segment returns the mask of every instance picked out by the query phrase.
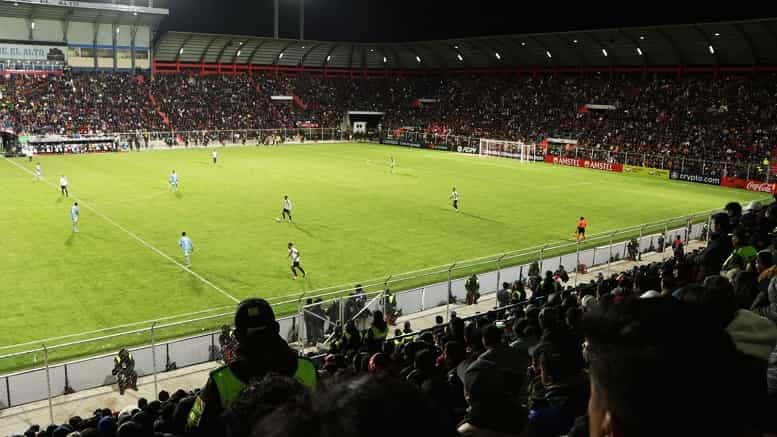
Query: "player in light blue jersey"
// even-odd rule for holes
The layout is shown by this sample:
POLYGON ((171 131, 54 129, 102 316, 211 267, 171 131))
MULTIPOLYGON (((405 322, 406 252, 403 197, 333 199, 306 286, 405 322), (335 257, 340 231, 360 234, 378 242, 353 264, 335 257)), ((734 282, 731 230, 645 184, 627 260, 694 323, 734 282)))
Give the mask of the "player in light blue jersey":
POLYGON ((169 178, 169 182, 171 190, 174 191, 178 191, 178 183, 179 179, 177 173, 173 170, 169 178))
POLYGON ((78 222, 80 214, 78 203, 77 202, 72 206, 71 211, 71 216, 73 228, 73 233, 78 233, 78 222))
POLYGON ((191 239, 187 236, 186 232, 182 232, 182 235, 179 241, 179 246, 183 251, 185 261, 187 267, 191 267, 190 256, 191 252, 193 252, 193 243, 191 239))

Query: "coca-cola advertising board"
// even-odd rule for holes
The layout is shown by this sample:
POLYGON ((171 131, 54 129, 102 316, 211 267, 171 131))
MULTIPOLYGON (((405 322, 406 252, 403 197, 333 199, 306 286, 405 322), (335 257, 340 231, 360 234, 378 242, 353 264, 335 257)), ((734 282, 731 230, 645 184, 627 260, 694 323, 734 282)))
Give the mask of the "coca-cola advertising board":
POLYGON ((613 163, 576 158, 565 158, 547 154, 544 159, 544 162, 556 165, 578 167, 612 172, 623 173, 623 165, 620 163, 613 163))
POLYGON ((777 192, 777 184, 734 177, 724 177, 721 181, 721 185, 727 187, 743 189, 750 191, 768 193, 772 194, 777 192))

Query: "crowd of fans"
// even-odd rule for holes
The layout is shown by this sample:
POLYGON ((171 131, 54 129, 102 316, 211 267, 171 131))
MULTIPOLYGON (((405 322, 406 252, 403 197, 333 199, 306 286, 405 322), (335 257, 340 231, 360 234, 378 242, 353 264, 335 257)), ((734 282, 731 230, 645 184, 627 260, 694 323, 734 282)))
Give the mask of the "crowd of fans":
POLYGON ((74 73, 58 76, 24 76, 20 75, 0 76, 0 87, 6 100, 0 109, 0 120, 18 132, 28 134, 55 134, 66 135, 114 132, 128 132, 163 129, 162 120, 149 101, 149 86, 144 77, 121 73, 74 73))
POLYGON ((771 150, 777 143, 777 108, 773 103, 777 90, 774 74, 719 78, 666 75, 596 75, 482 76, 355 77, 351 78, 308 75, 159 75, 154 78, 118 73, 66 73, 62 76, 40 77, 11 76, 0 79, 3 95, 0 118, 19 132, 48 133, 123 132, 141 130, 211 130, 289 128, 303 124, 331 128, 340 127, 348 110, 385 112, 384 128, 411 127, 443 135, 479 136, 536 143, 550 136, 577 140, 579 145, 610 153, 651 154, 651 161, 698 160, 754 163, 771 157, 771 150), (273 94, 293 97, 292 101, 271 101, 273 94))
MULTIPOLYGON (((66 424, 29 428, 27 436, 285 436, 405 436, 544 437, 761 436, 777 434, 777 265, 774 256, 777 220, 777 204, 752 203, 745 208, 733 202, 713 218, 706 248, 686 252, 681 238, 674 239, 671 258, 570 287, 565 272, 544 272, 534 265, 527 281, 503 285, 493 311, 466 319, 454 316, 418 333, 407 324, 391 338, 384 314, 374 311, 370 327, 360 332, 352 323, 336 331, 329 342, 330 350, 317 369, 283 340, 271 306, 262 299, 242 301, 235 315, 235 359, 212 373, 202 390, 162 393, 151 403, 144 399, 121 411, 98 410, 89 418, 74 417, 66 424)), ((662 242, 656 250, 668 250, 662 242)))

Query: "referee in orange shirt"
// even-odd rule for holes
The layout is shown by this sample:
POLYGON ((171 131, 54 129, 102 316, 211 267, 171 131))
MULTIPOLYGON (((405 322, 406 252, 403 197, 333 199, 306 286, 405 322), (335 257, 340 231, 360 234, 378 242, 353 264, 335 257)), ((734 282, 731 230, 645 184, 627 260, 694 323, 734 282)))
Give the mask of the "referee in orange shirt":
POLYGON ((577 241, 582 241, 586 239, 585 233, 586 231, 587 223, 584 217, 582 216, 581 216, 578 222, 577 229, 577 241))

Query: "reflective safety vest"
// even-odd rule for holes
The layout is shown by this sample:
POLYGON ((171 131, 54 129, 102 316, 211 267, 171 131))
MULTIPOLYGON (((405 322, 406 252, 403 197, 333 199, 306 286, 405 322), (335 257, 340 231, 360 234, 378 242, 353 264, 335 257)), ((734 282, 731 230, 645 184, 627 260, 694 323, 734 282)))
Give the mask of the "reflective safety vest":
POLYGON ((373 341, 381 341, 386 339, 388 334, 388 327, 384 330, 380 330, 374 326, 371 326, 370 329, 372 336, 371 336, 373 341))
MULTIPOLYGON (((120 356, 116 355, 118 356, 114 357, 114 361, 115 365, 119 365, 121 363, 121 359, 120 356)), ((128 362, 130 362, 130 363, 134 361, 133 355, 130 353, 128 353, 127 358, 128 362)))
MULTIPOLYGON (((217 388, 223 409, 227 409, 237 397, 246 384, 238 378, 228 366, 225 366, 212 372, 210 375, 217 388)), ((304 386, 310 389, 314 389, 317 381, 317 372, 312 362, 308 359, 302 357, 298 357, 297 362, 297 367, 294 378, 304 386)))

